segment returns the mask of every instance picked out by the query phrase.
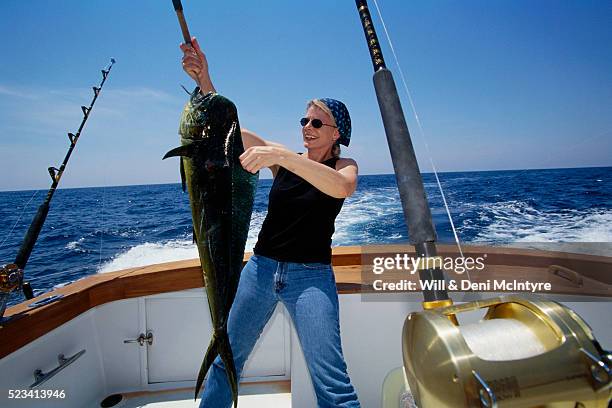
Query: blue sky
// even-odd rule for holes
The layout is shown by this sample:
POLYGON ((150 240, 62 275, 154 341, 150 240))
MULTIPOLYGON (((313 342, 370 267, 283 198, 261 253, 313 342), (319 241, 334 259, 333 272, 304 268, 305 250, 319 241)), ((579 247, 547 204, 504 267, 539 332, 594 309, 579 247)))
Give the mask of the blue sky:
MULTIPOLYGON (((432 158, 440 171, 600 166, 612 166, 612 3, 608 1, 398 1, 378 0, 422 122, 432 158)), ((187 96, 179 85, 193 86, 180 67, 180 30, 170 0, 41 1, 27 0, 3 0, 0 4, 0 137, 4 175, 0 180, 0 191, 49 187, 47 167, 60 165, 68 146, 67 131, 76 131, 81 119, 80 106, 90 104, 91 86, 100 82, 99 70, 114 56, 117 61, 68 166, 60 187, 140 184, 178 182, 178 161, 160 159, 165 152, 178 144, 178 117, 187 96)), ((312 1, 222 2, 183 0, 187 22, 208 55, 213 81, 219 91, 236 102, 242 125, 298 151, 302 150, 299 123, 306 101, 315 96, 341 99, 348 105, 353 121, 352 145, 342 153, 359 161, 361 174, 391 173, 392 168, 371 79, 372 69, 354 1, 312 1)), ((422 171, 431 170, 406 94, 399 89, 422 171)), ((372 1, 370 6, 389 68, 400 86, 400 78, 372 1)))

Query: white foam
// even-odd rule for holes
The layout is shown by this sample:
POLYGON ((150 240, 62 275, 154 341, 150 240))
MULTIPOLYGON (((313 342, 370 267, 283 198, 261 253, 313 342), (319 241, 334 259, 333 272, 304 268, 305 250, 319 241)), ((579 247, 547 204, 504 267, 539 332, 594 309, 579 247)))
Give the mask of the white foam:
POLYGON ((79 252, 85 252, 81 247, 81 245, 84 241, 85 238, 83 237, 76 241, 72 241, 67 244, 65 248, 71 250, 73 250, 79 252))
MULTIPOLYGON (((332 239, 334 245, 343 245, 359 243, 364 244, 378 242, 378 237, 372 237, 367 228, 368 224, 375 222, 402 212, 401 206, 398 193, 396 187, 382 187, 363 192, 359 192, 346 200, 341 211, 338 216, 335 223, 336 229, 332 239)), ((385 239, 394 238, 396 234, 391 237, 385 237, 385 239)))
POLYGON ((98 271, 99 273, 110 272, 130 268, 160 263, 197 258, 198 256, 197 247, 189 240, 174 240, 161 243, 144 243, 131 248, 125 252, 119 254, 107 263, 102 265, 98 271))
POLYGON ((262 225, 265 218, 266 211, 261 212, 255 212, 252 214, 250 226, 246 244, 245 251, 252 251, 253 247, 254 247, 256 242, 262 225))
POLYGON ((53 290, 64 287, 74 282, 75 281, 69 280, 68 281, 53 285, 53 290))
POLYGON ((612 242, 612 209, 567 210, 552 212, 540 211, 521 201, 508 201, 504 202, 481 205, 479 209, 479 222, 490 222, 487 226, 479 227, 468 222, 463 225, 461 229, 480 228, 474 242, 496 242, 503 243, 526 242, 612 242))
MULTIPOLYGON (((333 246, 372 242, 376 239, 367 231, 367 224, 377 219, 382 219, 402 211, 397 190, 393 187, 383 187, 357 194, 347 199, 336 221, 336 231, 333 237, 333 246), (364 226, 361 228, 352 228, 356 226, 364 226)), ((191 236, 186 238, 161 242, 146 243, 135 246, 124 252, 118 254, 110 261, 102 265, 98 272, 108 272, 166 262, 197 258, 198 254, 196 245, 192 243, 191 236)), ((255 211, 252 216, 245 251, 249 252, 253 249, 267 211, 255 211)), ((77 249, 81 240, 67 244, 73 249, 77 249)), ((393 234, 386 239, 401 239, 401 234, 393 234)))
MULTIPOLYGON (((154 243, 149 242, 135 246, 124 252, 118 254, 110 261, 102 265, 98 271, 99 273, 110 272, 130 268, 175 261, 198 258, 198 253, 196 245, 190 239, 180 239, 154 243)), ((264 218, 264 214, 254 214, 252 218, 247 241, 245 251, 250 252, 256 242, 259 231, 264 218)))
MULTIPOLYGON (((463 203, 460 212, 476 209, 476 220, 465 220, 459 231, 476 230, 477 235, 471 242, 511 244, 519 243, 612 242, 612 209, 570 210, 558 210, 554 212, 539 211, 524 201, 511 200, 503 202, 482 204, 463 203)), ((357 193, 346 200, 342 210, 336 220, 336 230, 333 236, 333 246, 344 245, 366 244, 401 239, 402 235, 391 231, 384 237, 375 236, 369 229, 369 225, 377 225, 381 222, 402 212, 396 187, 380 187, 357 193)), ((106 272, 158 263, 197 258, 197 249, 190 236, 181 239, 141 244, 115 256, 112 260, 101 267, 99 272, 106 272)), ((266 210, 253 213, 245 250, 249 252, 253 249, 266 214, 266 210)), ((69 250, 84 251, 81 247, 84 238, 66 244, 69 250)))

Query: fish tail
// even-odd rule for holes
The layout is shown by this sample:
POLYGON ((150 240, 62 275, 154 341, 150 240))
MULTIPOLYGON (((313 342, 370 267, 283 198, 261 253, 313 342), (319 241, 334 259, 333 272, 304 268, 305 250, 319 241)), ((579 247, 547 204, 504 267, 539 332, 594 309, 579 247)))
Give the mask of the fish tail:
POLYGON ((198 376, 196 384, 195 391, 194 400, 197 398, 205 376, 215 359, 218 354, 218 336, 214 335, 210 343, 201 366, 198 376))
POLYGON ((224 363, 227 376, 230 386, 232 393, 233 398, 234 408, 237 408, 238 404, 238 378, 234 362, 234 359, 230 344, 228 335, 225 330, 219 334, 219 348, 218 350, 222 360, 224 363))
POLYGON ((206 353, 199 372, 196 384, 194 400, 197 398, 207 372, 212 365, 218 354, 221 358, 225 366, 225 369, 232 393, 233 398, 234 408, 237 408, 238 404, 238 380, 229 338, 227 332, 225 330, 214 333, 213 337, 206 353))

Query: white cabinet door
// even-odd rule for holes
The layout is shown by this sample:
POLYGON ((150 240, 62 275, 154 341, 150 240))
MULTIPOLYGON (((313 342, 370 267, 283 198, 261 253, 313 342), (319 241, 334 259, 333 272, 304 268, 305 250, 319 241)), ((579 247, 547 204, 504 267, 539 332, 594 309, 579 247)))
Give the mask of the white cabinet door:
MULTIPOLYGON (((187 291, 153 296, 145 298, 146 330, 153 334, 153 344, 147 346, 148 384, 175 381, 195 381, 212 335, 212 324, 205 295, 201 289, 197 291, 187 291)), ((289 378, 289 361, 290 345, 289 324, 284 307, 280 304, 262 334, 245 366, 242 378, 247 381, 252 380, 279 379, 289 378)))

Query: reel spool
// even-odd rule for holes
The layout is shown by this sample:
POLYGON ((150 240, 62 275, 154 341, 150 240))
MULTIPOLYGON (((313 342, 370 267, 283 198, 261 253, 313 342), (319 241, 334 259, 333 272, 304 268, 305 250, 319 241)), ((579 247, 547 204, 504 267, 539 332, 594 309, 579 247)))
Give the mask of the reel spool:
POLYGON ((8 264, 0 267, 0 293, 10 293, 15 290, 19 288, 23 278, 23 270, 19 268, 16 264, 8 264))
POLYGON ((416 402, 420 408, 461 407, 474 407, 603 408, 607 407, 611 394, 611 355, 600 347, 588 325, 572 310, 555 302, 534 297, 503 296, 486 300, 411 313, 404 323, 402 341, 405 373, 416 402), (457 325, 452 321, 458 314, 482 308, 489 308, 483 320, 475 324, 457 325))
POLYGON ((19 268, 17 264, 8 264, 0 266, 0 322, 4 321, 3 317, 6 307, 9 295, 14 291, 21 287, 23 280, 23 270, 19 268))

